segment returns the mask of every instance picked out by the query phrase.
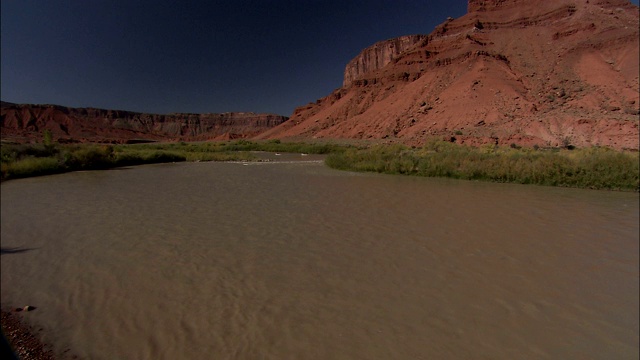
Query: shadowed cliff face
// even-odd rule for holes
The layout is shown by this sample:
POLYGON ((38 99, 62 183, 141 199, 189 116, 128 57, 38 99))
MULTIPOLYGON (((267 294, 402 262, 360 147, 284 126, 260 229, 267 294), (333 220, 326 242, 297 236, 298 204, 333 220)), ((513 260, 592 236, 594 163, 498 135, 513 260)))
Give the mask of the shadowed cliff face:
POLYGON ((197 114, 173 114, 163 115, 89 108, 71 108, 53 105, 22 105, 3 102, 1 109, 1 118, 2 138, 17 141, 28 141, 42 138, 42 134, 45 129, 50 130, 55 140, 74 142, 108 142, 117 143, 143 140, 198 140, 244 138, 252 136, 278 125, 288 119, 280 115, 247 113, 197 114))
POLYGON ((601 145, 621 149, 639 149, 638 115, 639 111, 639 14, 637 6, 623 0, 545 0, 535 1, 513 0, 469 0, 469 13, 458 19, 447 19, 430 33, 394 54, 387 51, 394 40, 378 43, 364 51, 346 66, 344 86, 316 102, 297 108, 289 121, 258 136, 259 138, 290 137, 383 139, 417 145, 435 136, 459 143, 478 145, 487 143, 550 146, 574 145, 579 146, 601 145))

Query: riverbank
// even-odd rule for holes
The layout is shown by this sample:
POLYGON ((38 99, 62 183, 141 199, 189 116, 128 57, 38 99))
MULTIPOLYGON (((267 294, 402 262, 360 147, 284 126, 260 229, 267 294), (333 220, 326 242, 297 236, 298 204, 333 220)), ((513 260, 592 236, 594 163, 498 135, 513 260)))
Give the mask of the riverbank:
POLYGON ((335 169, 353 171, 362 171, 431 177, 446 177, 460 179, 594 189, 636 191, 640 189, 638 152, 625 152, 599 147, 576 149, 572 147, 544 149, 540 148, 500 147, 493 145, 473 147, 435 140, 428 142, 422 147, 410 147, 398 144, 339 144, 324 142, 307 143, 303 142, 282 142, 278 140, 260 141, 237 140, 228 142, 172 143, 162 143, 115 145, 80 144, 66 145, 49 143, 20 145, 2 144, 2 180, 83 170, 95 170, 154 163, 190 161, 254 161, 258 158, 251 152, 258 151, 292 153, 327 154, 326 164, 335 169))
POLYGON ((8 310, 2 309, 1 314, 1 320, 2 332, 8 344, 3 342, 3 358, 12 359, 18 358, 24 360, 51 360, 55 359, 53 352, 48 345, 44 344, 36 334, 34 330, 30 327, 21 319, 19 315, 8 310), (9 344, 11 348, 7 348, 9 344))
POLYGON ((441 141, 433 141, 420 148, 412 148, 401 145, 375 146, 365 149, 351 149, 342 153, 328 156, 325 163, 330 167, 341 170, 360 171, 433 177, 443 177, 470 180, 566 187, 631 191, 638 191, 640 187, 640 170, 638 152, 624 152, 598 147, 580 149, 570 148, 559 149, 554 147, 550 149, 488 146, 477 147, 463 146, 441 141))
POLYGON ((258 142, 240 140, 228 142, 208 142, 188 143, 184 142, 117 145, 83 144, 58 144, 47 142, 32 144, 1 144, 1 179, 5 180, 83 170, 99 170, 127 166, 157 163, 193 161, 254 161, 258 159, 251 151, 283 152, 317 154, 340 153, 351 146, 320 143, 281 142, 277 140, 258 142))

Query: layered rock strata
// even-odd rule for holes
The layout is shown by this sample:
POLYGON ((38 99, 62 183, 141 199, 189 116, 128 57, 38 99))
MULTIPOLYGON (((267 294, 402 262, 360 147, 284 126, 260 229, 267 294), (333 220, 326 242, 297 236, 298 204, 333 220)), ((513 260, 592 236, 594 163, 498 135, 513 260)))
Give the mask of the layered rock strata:
POLYGON ((427 35, 409 35, 383 41, 377 43, 365 49, 357 56, 349 62, 345 68, 343 86, 348 86, 356 79, 365 74, 382 68, 388 64, 400 54, 415 46, 426 39, 427 35))
POLYGON ((20 141, 26 141, 41 138, 44 130, 49 130, 55 139, 62 141, 121 142, 168 140, 201 140, 250 137, 278 125, 287 120, 284 116, 268 114, 242 113, 200 114, 177 113, 164 115, 90 108, 72 108, 54 105, 22 105, 3 102, 0 113, 2 134, 3 139, 11 138, 20 141))
POLYGON ((470 145, 495 144, 552 147, 570 144, 576 146, 605 146, 620 149, 639 150, 638 115, 640 111, 639 80, 639 12, 637 6, 623 0, 485 0, 469 0, 469 13, 457 19, 447 19, 428 35, 388 57, 388 62, 379 62, 384 44, 366 50, 347 65, 343 86, 315 102, 297 108, 288 121, 258 136, 262 138, 298 137, 376 139, 419 145, 435 137, 470 145))

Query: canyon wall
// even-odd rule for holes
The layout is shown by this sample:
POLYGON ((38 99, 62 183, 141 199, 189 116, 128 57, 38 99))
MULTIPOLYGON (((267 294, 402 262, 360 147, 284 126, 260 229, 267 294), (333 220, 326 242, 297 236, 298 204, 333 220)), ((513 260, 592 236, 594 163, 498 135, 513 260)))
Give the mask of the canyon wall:
POLYGON ((284 116, 269 114, 261 114, 237 112, 216 114, 196 114, 180 113, 163 115, 91 108, 72 108, 55 105, 23 105, 3 102, 0 111, 2 135, 3 139, 11 139, 23 142, 41 138, 44 130, 49 130, 55 139, 63 141, 112 142, 119 142, 171 140, 182 140, 186 141, 250 137, 278 125, 287 120, 284 116))
POLYGON ((288 121, 259 135, 258 138, 339 138, 380 140, 418 146, 435 138, 474 146, 486 144, 551 147, 568 146, 604 146, 618 149, 639 150, 640 94, 638 90, 640 26, 638 7, 625 0, 468 0, 469 13, 457 19, 447 18, 426 37, 414 37, 403 47, 397 47, 392 39, 366 49, 346 66, 343 86, 317 101, 298 107, 288 121), (395 45, 386 57, 380 55, 391 45, 395 45))

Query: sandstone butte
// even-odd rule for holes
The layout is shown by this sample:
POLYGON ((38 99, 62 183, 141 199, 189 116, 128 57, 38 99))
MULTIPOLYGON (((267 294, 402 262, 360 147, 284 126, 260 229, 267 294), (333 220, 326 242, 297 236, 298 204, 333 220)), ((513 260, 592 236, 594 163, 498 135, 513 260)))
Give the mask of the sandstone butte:
POLYGON ((288 121, 259 135, 258 138, 328 138, 385 139, 418 146, 429 138, 441 138, 461 144, 477 145, 492 143, 503 145, 546 146, 604 146, 620 149, 639 150, 639 8, 626 0, 469 0, 467 14, 457 19, 449 18, 428 35, 415 35, 379 42, 364 50, 346 66, 343 85, 324 98, 296 109, 288 121))
POLYGON ((379 42, 365 49, 346 65, 343 86, 315 102, 297 108, 290 118, 276 115, 247 113, 159 115, 110 110, 69 108, 53 105, 20 105, 3 103, 1 111, 2 139, 17 141, 30 141, 41 138, 43 129, 49 129, 59 141, 130 142, 145 140, 211 140, 241 138, 270 139, 362 139, 392 141, 418 146, 435 137, 462 144, 474 145, 489 144, 533 146, 604 146, 620 149, 639 150, 639 8, 626 0, 469 0, 467 14, 457 19, 448 18, 428 35, 410 35, 379 42))

